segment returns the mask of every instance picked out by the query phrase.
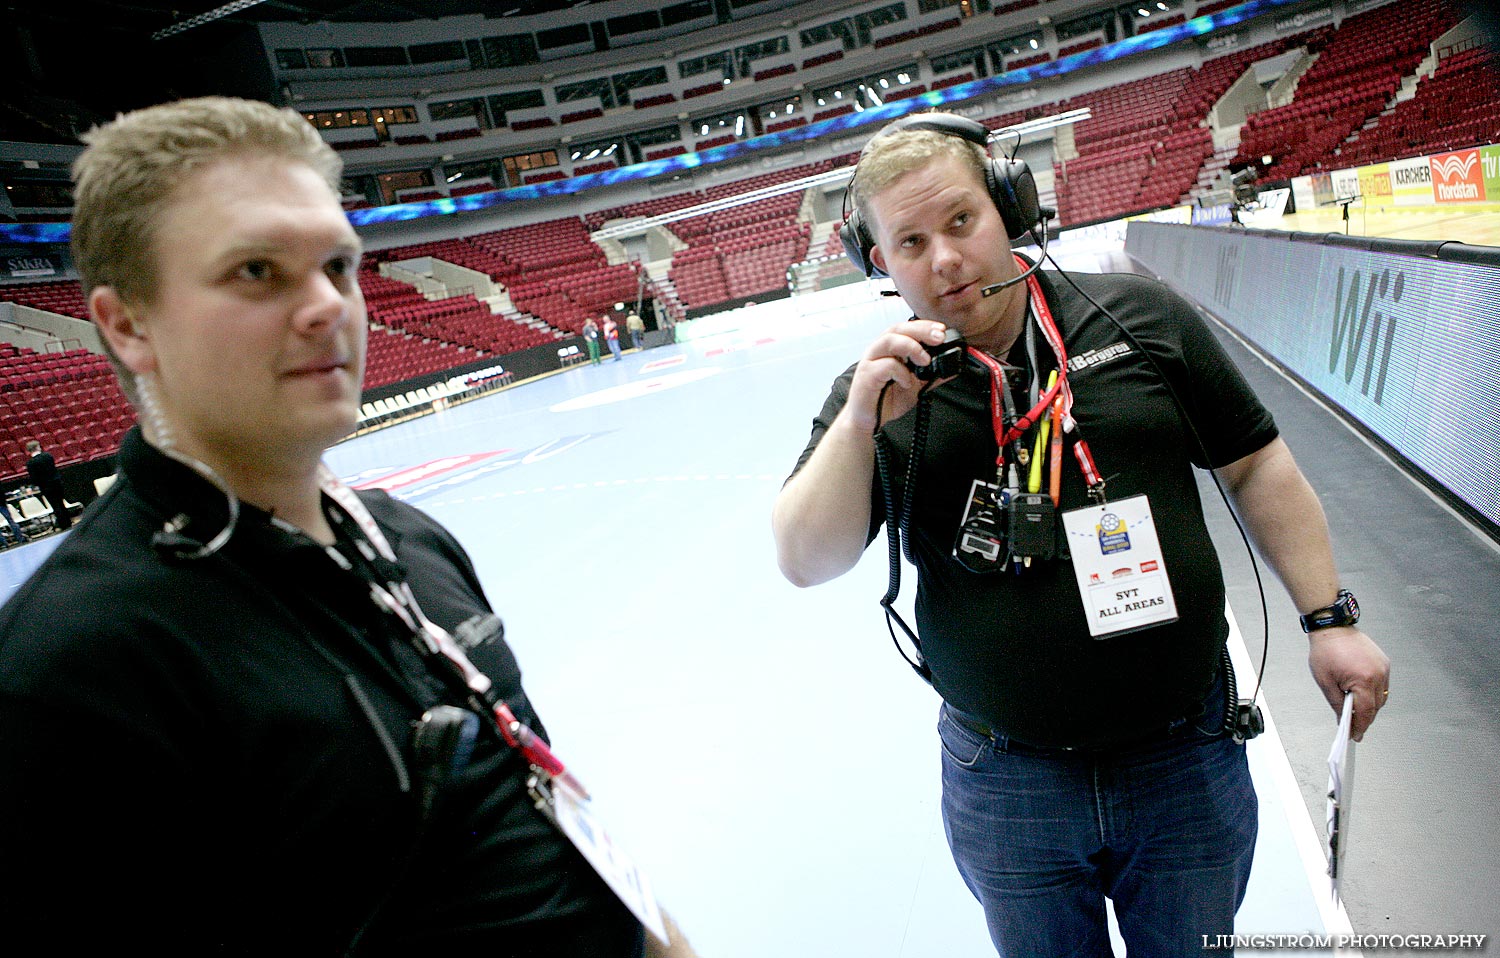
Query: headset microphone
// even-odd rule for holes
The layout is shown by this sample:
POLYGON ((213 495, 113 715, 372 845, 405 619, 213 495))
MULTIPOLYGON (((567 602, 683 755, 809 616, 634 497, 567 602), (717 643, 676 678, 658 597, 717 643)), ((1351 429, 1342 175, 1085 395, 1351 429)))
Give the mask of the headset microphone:
MULTIPOLYGON (((1041 251, 1035 262, 1028 269, 1011 279, 981 288, 981 297, 988 297, 1014 285, 1023 282, 1039 269, 1047 254, 1048 235, 1045 223, 1056 215, 1056 211, 1047 207, 1040 207, 1039 212, 1042 231, 1040 242, 1041 251)), ((1031 234, 1035 238, 1035 230, 1031 234)))

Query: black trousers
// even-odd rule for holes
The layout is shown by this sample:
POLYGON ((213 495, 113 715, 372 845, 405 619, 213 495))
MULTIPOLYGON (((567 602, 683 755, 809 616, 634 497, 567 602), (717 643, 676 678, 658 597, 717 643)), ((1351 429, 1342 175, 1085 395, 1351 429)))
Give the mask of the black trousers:
POLYGON ((55 524, 60 531, 70 528, 72 521, 67 508, 64 492, 61 482, 40 487, 41 494, 53 511, 55 524))

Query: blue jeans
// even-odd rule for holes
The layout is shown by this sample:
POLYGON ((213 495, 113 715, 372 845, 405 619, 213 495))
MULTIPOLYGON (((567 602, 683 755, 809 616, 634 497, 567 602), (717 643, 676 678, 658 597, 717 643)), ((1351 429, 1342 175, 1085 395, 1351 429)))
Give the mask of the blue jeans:
POLYGON ((987 736, 957 721, 946 704, 940 711, 944 826, 958 871, 983 907, 992 940, 1002 958, 1094 958, 1111 955, 1104 899, 1110 897, 1130 957, 1202 956, 1202 935, 1232 934, 1234 916, 1246 891, 1257 833, 1257 801, 1243 746, 1217 731, 1223 716, 1212 709, 1199 727, 1189 726, 1174 738, 1132 751, 1061 756, 987 736))
POLYGON ((14 540, 18 544, 29 541, 27 536, 23 532, 12 514, 8 505, 4 503, 0 503, 0 515, 2 515, 14 540))

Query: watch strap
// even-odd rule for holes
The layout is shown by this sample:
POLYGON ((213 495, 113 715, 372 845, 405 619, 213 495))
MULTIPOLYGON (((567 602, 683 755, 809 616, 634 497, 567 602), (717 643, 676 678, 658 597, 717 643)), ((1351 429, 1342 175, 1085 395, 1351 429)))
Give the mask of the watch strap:
POLYGON ((1352 625, 1358 622, 1360 617, 1359 606, 1353 595, 1347 590, 1340 590, 1334 603, 1330 605, 1300 616, 1300 622, 1304 632, 1309 633, 1326 628, 1352 625))

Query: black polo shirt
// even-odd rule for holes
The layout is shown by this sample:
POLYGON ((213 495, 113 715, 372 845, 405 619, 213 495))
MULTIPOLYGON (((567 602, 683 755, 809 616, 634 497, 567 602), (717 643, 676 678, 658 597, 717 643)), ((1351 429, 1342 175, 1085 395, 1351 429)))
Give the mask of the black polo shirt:
MULTIPOLYGON (((1070 561, 1039 562, 1023 572, 975 574, 952 558, 953 544, 974 479, 994 481, 996 446, 990 415, 988 372, 971 360, 962 376, 934 391, 926 446, 915 473, 910 533, 920 578, 915 605, 918 630, 935 687, 947 702, 1019 741, 1048 746, 1100 746, 1141 738, 1202 710, 1227 633, 1224 584, 1217 556, 1206 528, 1192 467, 1221 467, 1260 449, 1278 435, 1273 421, 1190 304, 1155 281, 1126 274, 1068 274, 1130 331, 1133 340, 1064 280, 1045 270, 1037 274, 1064 339, 1077 420, 1113 500, 1147 493, 1180 617, 1171 623, 1102 640, 1091 638, 1070 561), (1177 405, 1179 399, 1198 436, 1194 437, 1177 405)), ((890 470, 897 503, 902 502, 914 414, 884 426, 894 448, 890 470)), ((801 469, 847 399, 853 366, 836 380, 797 467, 801 469)), ((1069 436, 1063 458, 1061 511, 1090 504, 1069 436)), ((886 518, 878 475, 872 494, 872 540, 886 518)), ((1043 339, 1037 338, 1041 380, 1057 365, 1043 339)), ((1007 361, 1028 367, 1024 335, 1007 361)))
MULTIPOLYGON (((201 560, 172 560, 152 548, 152 535, 179 512, 191 518, 185 533, 207 541, 225 522, 224 498, 189 469, 155 451, 132 430, 120 451, 121 478, 0 612, 0 940, 20 954, 142 949, 154 954, 340 955, 363 926, 360 954, 637 955, 641 928, 571 845, 531 805, 523 759, 491 736, 481 736, 472 758, 425 821, 420 817, 410 739, 411 724, 444 695, 390 616, 376 609, 365 582, 338 567, 320 546, 245 505, 234 536, 218 554, 201 560)), ((521 674, 465 553, 449 533, 420 511, 378 493, 360 493, 406 570, 421 607, 434 622, 472 642, 471 657, 522 719, 545 734, 521 687, 521 674)))

